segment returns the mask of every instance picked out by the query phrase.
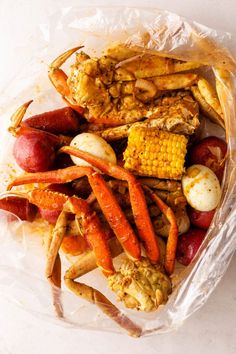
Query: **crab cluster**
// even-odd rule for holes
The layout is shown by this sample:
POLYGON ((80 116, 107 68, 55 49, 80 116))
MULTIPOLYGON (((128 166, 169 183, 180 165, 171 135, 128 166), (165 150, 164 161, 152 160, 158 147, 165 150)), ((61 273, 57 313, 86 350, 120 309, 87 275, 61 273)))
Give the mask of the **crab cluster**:
POLYGON ((61 287, 59 249, 74 255, 80 254, 80 258, 67 270, 64 277, 65 283, 74 293, 99 306, 102 310, 133 335, 140 335, 140 329, 117 309, 106 297, 97 290, 80 282, 76 279, 98 266, 107 277, 109 286, 128 307, 144 311, 156 310, 159 305, 166 302, 171 291, 171 281, 169 277, 174 271, 178 236, 189 229, 189 221, 186 211, 186 200, 179 181, 140 177, 137 171, 133 173, 124 168, 122 161, 115 162, 123 152, 121 143, 137 128, 154 129, 190 137, 200 125, 199 110, 216 123, 223 127, 224 123, 223 116, 217 94, 208 82, 198 74, 188 71, 201 67, 199 63, 185 62, 151 53, 143 48, 134 48, 119 44, 108 48, 100 58, 93 58, 82 51, 76 54, 76 60, 67 76, 60 67, 70 56, 82 47, 74 48, 61 55, 49 67, 49 78, 69 107, 22 120, 31 101, 21 106, 12 117, 9 131, 17 138, 14 148, 14 155, 17 162, 28 173, 15 178, 8 186, 9 191, 16 186, 35 183, 46 183, 46 188, 27 191, 14 190, 2 194, 0 201, 0 208, 11 211, 23 219, 32 221, 38 208, 42 216, 55 225, 52 235, 49 234, 47 255, 46 276, 54 286, 61 287), (102 158, 72 144, 72 139, 79 133, 90 133, 111 143, 117 153, 113 162, 102 158), (123 251, 127 254, 128 259, 117 273, 111 259, 123 251), (72 156, 73 161, 86 161, 89 165, 74 165, 71 160, 59 160, 68 155, 72 156), (168 238, 166 244, 159 238, 157 234, 168 238), (141 245, 144 250, 146 258, 141 257, 141 245))

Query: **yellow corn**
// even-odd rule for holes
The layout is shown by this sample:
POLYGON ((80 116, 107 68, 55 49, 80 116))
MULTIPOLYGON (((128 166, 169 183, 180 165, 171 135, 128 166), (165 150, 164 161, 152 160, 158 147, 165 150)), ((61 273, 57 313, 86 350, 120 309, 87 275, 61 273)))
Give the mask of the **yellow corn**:
POLYGON ((134 126, 130 131, 128 138, 128 144, 124 154, 124 158, 125 162, 124 167, 133 172, 140 175, 149 176, 166 179, 180 179, 184 170, 184 164, 186 152, 187 138, 183 135, 176 134, 165 131, 158 130, 157 128, 143 127, 134 126))

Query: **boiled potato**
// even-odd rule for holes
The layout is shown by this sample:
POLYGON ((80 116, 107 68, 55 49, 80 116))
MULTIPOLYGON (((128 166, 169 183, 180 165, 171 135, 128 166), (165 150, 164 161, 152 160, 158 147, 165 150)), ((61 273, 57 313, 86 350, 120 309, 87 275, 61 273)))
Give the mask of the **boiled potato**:
MULTIPOLYGON (((114 151, 110 145, 102 138, 94 134, 90 133, 82 133, 74 137, 70 144, 70 146, 77 148, 85 152, 87 152, 106 161, 116 164, 116 155, 114 151)), ((70 156, 75 165, 80 166, 91 166, 88 162, 84 161, 84 160, 74 156, 70 156)))
POLYGON ((215 209, 219 203, 221 196, 221 189, 219 181, 217 177, 214 172, 205 166, 196 164, 197 165, 193 165, 187 169, 186 173, 182 179, 182 184, 183 192, 186 198, 188 203, 195 209, 199 211, 209 211, 215 209))

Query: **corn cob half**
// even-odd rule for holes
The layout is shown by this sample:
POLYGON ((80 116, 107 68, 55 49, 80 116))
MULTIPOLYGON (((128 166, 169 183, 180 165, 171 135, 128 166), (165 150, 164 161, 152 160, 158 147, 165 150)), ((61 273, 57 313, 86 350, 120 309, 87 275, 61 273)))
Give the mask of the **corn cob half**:
POLYGON ((160 130, 156 128, 138 127, 134 126, 130 131, 128 138, 128 144, 124 154, 124 158, 125 162, 124 167, 138 175, 151 176, 166 179, 173 179, 177 180, 181 178, 184 168, 185 157, 187 150, 186 148, 187 144, 187 138, 183 135, 176 134, 160 130))

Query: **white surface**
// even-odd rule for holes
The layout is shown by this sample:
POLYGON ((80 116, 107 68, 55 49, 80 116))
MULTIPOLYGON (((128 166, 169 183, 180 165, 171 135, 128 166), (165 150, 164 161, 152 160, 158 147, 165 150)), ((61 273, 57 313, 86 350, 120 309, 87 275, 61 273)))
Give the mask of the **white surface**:
MULTIPOLYGON (((236 325, 235 321, 236 315, 236 281, 235 276, 236 258, 235 256, 225 276, 205 306, 183 324, 176 332, 143 339, 132 339, 124 336, 60 328, 53 324, 49 324, 35 318, 3 299, 0 299, 0 353, 26 354, 31 353, 72 353, 94 353, 98 354, 113 353, 163 353, 167 354, 176 353, 186 354, 205 353, 219 354, 224 353, 231 354, 236 353, 236 325)), ((0 46, 1 50, 0 63, 1 91, 22 63, 17 60, 17 49, 28 41, 30 34, 38 24, 44 22, 44 18, 63 5, 68 6, 75 4, 87 5, 82 1, 76 0, 65 1, 59 0, 26 0, 22 1, 0 0, 0 46)), ((145 6, 150 7, 154 6, 176 12, 180 14, 212 27, 233 32, 236 36, 235 22, 236 4, 234 0, 221 1, 211 0, 200 0, 196 1, 190 0, 163 0, 156 1, 149 1, 145 6)), ((90 1, 89 5, 97 4, 104 5, 122 5, 121 1, 90 1)), ((127 6, 144 5, 144 0, 124 1, 123 4, 127 6)))

